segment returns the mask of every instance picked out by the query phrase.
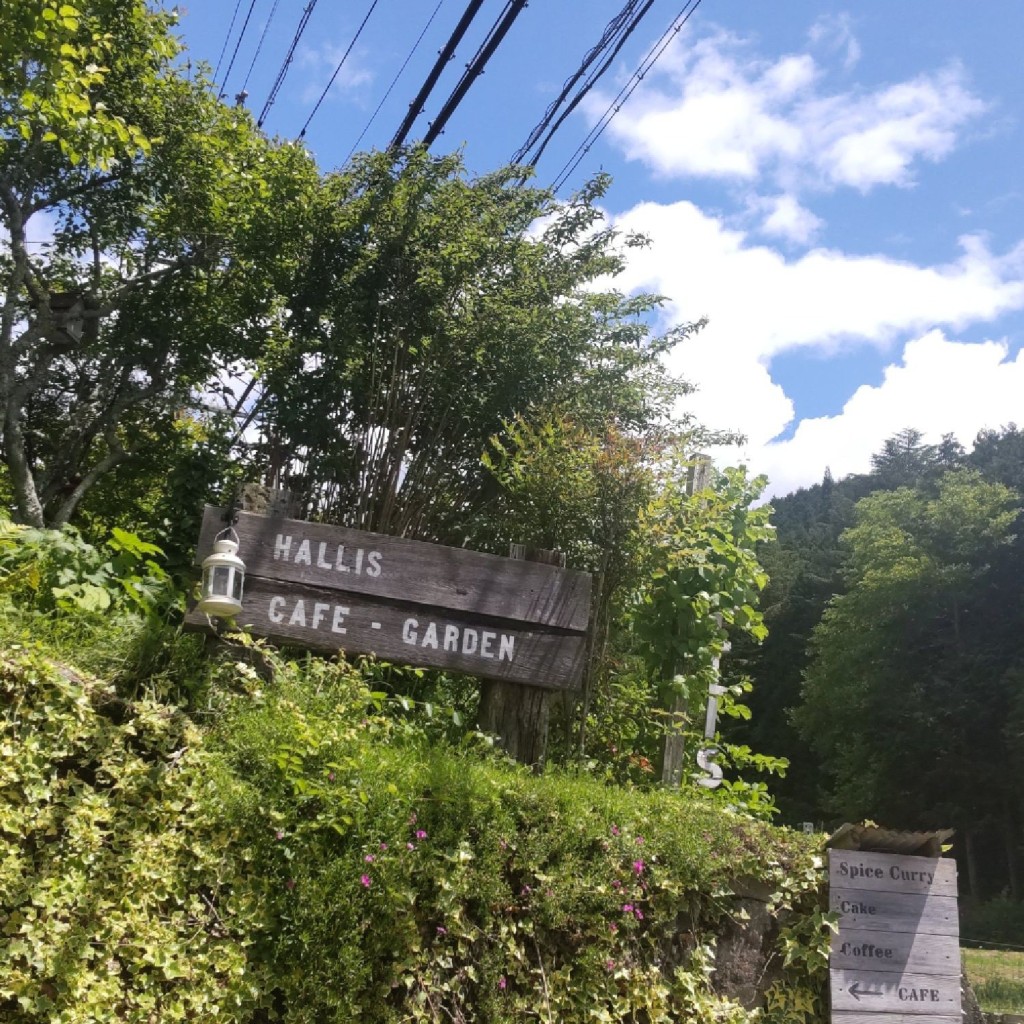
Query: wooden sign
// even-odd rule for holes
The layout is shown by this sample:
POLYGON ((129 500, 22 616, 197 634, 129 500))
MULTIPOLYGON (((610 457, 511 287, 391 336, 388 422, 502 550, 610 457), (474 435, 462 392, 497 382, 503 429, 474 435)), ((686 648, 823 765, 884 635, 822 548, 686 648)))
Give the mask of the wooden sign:
MULTIPOLYGON (((586 573, 388 536, 292 520, 240 513, 235 529, 239 537, 239 555, 247 565, 242 609, 236 621, 256 635, 317 650, 372 654, 382 659, 453 670, 546 688, 577 688, 584 668, 591 579, 586 573)), ((224 527, 222 510, 207 507, 196 558, 197 564, 212 550, 213 539, 224 527)), ((193 609, 186 618, 191 627, 209 627, 206 617, 193 609)))
POLYGON ((839 931, 832 939, 830 970, 833 1024, 918 1024, 924 1014, 937 1024, 959 1024, 961 1008, 956 868, 953 860, 856 851, 830 850, 830 908, 839 913, 839 931))

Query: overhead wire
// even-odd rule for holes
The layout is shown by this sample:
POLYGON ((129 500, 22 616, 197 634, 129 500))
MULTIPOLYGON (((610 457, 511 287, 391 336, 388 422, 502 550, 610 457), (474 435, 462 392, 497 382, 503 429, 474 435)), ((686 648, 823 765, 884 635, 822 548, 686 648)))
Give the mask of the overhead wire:
POLYGON ((304 138, 307 128, 323 102, 364 29, 379 1, 380 0, 372 0, 368 10, 349 45, 345 51, 327 85, 320 96, 299 133, 298 139, 304 138))
POLYGON ((503 13, 495 23, 436 118, 431 123, 423 139, 423 145, 429 147, 443 131, 449 119, 461 103, 474 80, 482 74, 489 60, 503 40, 515 21, 528 4, 528 0, 508 0, 503 13))
POLYGON ((241 29, 230 61, 224 77, 221 83, 221 96, 223 96, 226 88, 226 84, 229 78, 235 62, 242 41, 244 37, 257 0, 251 0, 250 5, 241 29))
POLYGON ((303 11, 285 57, 275 79, 257 122, 257 127, 262 127, 282 85, 294 56, 295 51, 304 31, 317 4, 317 0, 309 0, 303 11))
POLYGON ((239 9, 241 4, 241 0, 236 0, 235 6, 226 36, 216 63, 213 78, 215 84, 219 73, 219 69, 231 37, 239 9))
POLYGON ((620 32, 640 0, 627 0, 627 2, 607 24, 600 39, 585 55, 579 67, 565 82, 560 92, 548 106, 541 120, 534 128, 524 143, 511 158, 510 163, 515 164, 521 163, 553 119, 555 114, 572 89, 589 68, 606 50, 620 32))
POLYGON ((527 162, 527 166, 535 166, 557 131, 584 98, 609 69, 622 48, 653 5, 654 0, 646 0, 642 8, 634 16, 614 44, 610 52, 598 68, 592 72, 557 119, 551 126, 531 157, 527 162))
POLYGON ((439 53, 431 69, 388 146, 389 151, 395 151, 404 143, 414 122, 421 112, 426 101, 436 84, 444 68, 451 59, 456 49, 482 5, 483 0, 469 0, 458 23, 439 53))
POLYGON ((660 58, 674 38, 682 29, 703 0, 688 0, 665 32, 649 51, 633 74, 609 105, 601 117, 570 157, 550 187, 556 193, 563 186, 622 107, 660 58))
POLYGON ((355 141, 343 162, 346 165, 357 149, 362 140, 371 127, 413 57, 444 3, 444 0, 439 0, 401 66, 388 87, 373 113, 355 141))
POLYGON ((254 54, 241 87, 240 93, 245 93, 250 78, 260 54, 270 26, 273 20, 280 0, 274 0, 271 10, 265 23, 254 54))

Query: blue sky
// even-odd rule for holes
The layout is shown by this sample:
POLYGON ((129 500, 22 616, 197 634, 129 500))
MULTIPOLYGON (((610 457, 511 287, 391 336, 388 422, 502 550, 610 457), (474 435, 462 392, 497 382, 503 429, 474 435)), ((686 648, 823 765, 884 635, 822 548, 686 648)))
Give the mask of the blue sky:
MULTIPOLYGON (((768 474, 774 494, 819 481, 827 465, 837 477, 864 470, 884 439, 907 425, 919 428, 932 440, 952 431, 968 446, 978 429, 1024 421, 1024 84, 1019 47, 1024 35, 1024 5, 1017 0, 965 4, 942 0, 860 0, 855 4, 816 0, 704 0, 566 181, 564 195, 601 169, 615 179, 603 206, 616 226, 648 234, 651 245, 632 259, 618 287, 655 291, 667 297, 661 327, 707 315, 710 327, 671 356, 673 369, 700 387, 686 404, 708 426, 739 429, 749 438, 742 450, 718 456, 768 474)), ((509 160, 623 1, 532 0, 434 146, 436 153, 462 147, 470 171, 484 173, 509 160)), ((325 170, 341 165, 363 132, 359 148, 385 148, 466 4, 457 0, 379 0, 309 125, 304 139, 325 170), (406 58, 409 62, 387 100, 385 94, 406 58)), ((245 85, 249 109, 260 114, 309 0, 205 0, 193 0, 179 25, 192 58, 220 67, 217 82, 232 97, 245 85)), ((306 123, 372 4, 318 0, 263 127, 269 132, 294 139, 306 123)), ((552 184, 643 59, 684 7, 683 0, 657 0, 606 76, 561 128, 536 168, 539 184, 552 184)), ((409 137, 421 138, 505 3, 487 0, 409 137)))

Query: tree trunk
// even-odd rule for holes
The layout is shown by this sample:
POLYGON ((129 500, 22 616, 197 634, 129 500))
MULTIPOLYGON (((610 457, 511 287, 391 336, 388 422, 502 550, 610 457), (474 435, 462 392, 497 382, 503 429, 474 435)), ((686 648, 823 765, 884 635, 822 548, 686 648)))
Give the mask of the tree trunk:
MULTIPOLYGON (((526 686, 501 680, 486 680, 482 685, 478 718, 478 727, 481 732, 496 735, 499 746, 517 761, 540 771, 545 761, 550 717, 550 691, 538 687, 526 686)), ((531 549, 523 545, 511 544, 510 557, 564 567, 566 557, 560 552, 543 549, 531 549)))

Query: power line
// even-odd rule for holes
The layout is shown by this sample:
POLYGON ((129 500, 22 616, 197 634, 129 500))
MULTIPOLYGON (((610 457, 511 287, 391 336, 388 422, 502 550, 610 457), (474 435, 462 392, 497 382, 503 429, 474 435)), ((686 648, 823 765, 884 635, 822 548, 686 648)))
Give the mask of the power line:
POLYGON ((320 96, 297 137, 300 139, 304 138, 308 126, 324 100, 337 77, 342 67, 362 33, 379 0, 372 0, 369 10, 364 17, 353 38, 337 66, 327 85, 320 96))
POLYGON ((509 163, 514 164, 522 163, 530 150, 539 139, 572 89, 590 67, 607 49, 622 30, 628 18, 632 14, 640 0, 630 0, 606 26, 599 40, 584 57, 579 67, 566 81, 557 97, 550 103, 541 120, 531 132, 526 141, 512 157, 509 163))
POLYGON ((262 127, 269 112, 275 101, 293 58, 297 46, 312 14, 318 0, 309 0, 302 14, 287 53, 279 70, 257 122, 257 127, 262 127))
POLYGON ((444 0, 439 0, 405 60, 391 82, 375 110, 361 132, 342 163, 347 164, 370 128, 416 52, 444 2, 444 0))
POLYGON ((529 0, 509 0, 502 17, 495 24, 435 120, 431 124, 423 140, 423 145, 429 147, 443 131, 448 121, 462 101, 475 79, 483 73, 486 65, 523 9, 527 6, 529 0))
POLYGON ((220 53, 218 57, 214 72, 213 80, 215 84, 219 72, 219 69, 232 34, 234 26, 240 6, 242 0, 236 0, 236 2, 227 33, 220 53))
POLYGON ((251 0, 249 8, 238 38, 228 67, 221 85, 221 95, 223 95, 242 41, 244 37, 255 6, 256 0, 251 0))
POLYGON ((424 104, 437 82, 445 66, 451 59, 459 43, 482 5, 483 0, 469 0, 459 21, 445 45, 440 52, 431 70, 410 106, 406 115, 387 148, 391 151, 397 150, 404 142, 415 120, 422 110, 424 104))
POLYGON ((564 122, 607 71, 629 38, 653 5, 654 0, 646 0, 645 4, 634 16, 621 34, 605 60, 587 79, 549 130, 529 161, 531 167, 537 163, 553 137, 564 122))
POLYGON ((278 6, 279 0, 274 0, 273 4, 266 22, 265 23, 253 57, 240 90, 240 93, 245 93, 249 80, 263 46, 267 33, 272 22, 278 6))
POLYGON ((647 54, 637 69, 612 101, 602 116, 574 152, 562 169, 551 187, 552 191, 557 192, 579 165, 608 125, 663 54, 672 40, 682 29, 703 0, 688 0, 669 27, 647 54))

